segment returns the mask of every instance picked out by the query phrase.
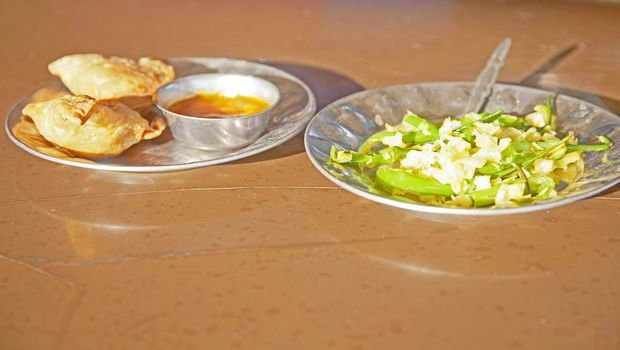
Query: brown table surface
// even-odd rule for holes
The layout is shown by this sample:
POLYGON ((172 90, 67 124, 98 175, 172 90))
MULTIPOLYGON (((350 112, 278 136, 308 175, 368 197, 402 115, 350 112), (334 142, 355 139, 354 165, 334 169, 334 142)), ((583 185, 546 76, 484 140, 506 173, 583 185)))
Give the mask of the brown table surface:
MULTIPOLYGON (((41 160, 19 149, 2 132, 0 152, 0 349, 463 349, 620 349, 620 186, 595 197, 549 211, 491 219, 456 220, 450 217, 431 218, 372 203, 335 186, 314 169, 304 151, 302 134, 269 152, 229 164, 163 174, 125 174, 78 169, 41 160)), ((588 97, 620 113, 620 4, 572 1, 312 1, 159 1, 123 2, 110 1, 54 2, 0 1, 1 77, 0 109, 5 112, 24 94, 53 79, 46 70, 47 63, 64 54, 90 52, 133 57, 218 56, 270 61, 304 78, 314 90, 320 106, 357 90, 407 82, 474 79, 492 50, 503 37, 513 37, 512 51, 500 75, 500 81, 558 88, 588 97), (573 46, 571 53, 545 68, 548 61, 573 46)))

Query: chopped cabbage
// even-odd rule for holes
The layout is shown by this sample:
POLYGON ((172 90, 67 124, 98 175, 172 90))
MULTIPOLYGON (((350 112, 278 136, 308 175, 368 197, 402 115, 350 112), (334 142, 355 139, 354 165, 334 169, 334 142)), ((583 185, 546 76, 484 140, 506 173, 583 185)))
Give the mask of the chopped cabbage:
POLYGON ((507 114, 501 109, 492 113, 470 113, 461 118, 446 118, 437 126, 411 112, 407 112, 401 124, 392 126, 386 125, 386 129, 369 137, 357 151, 332 149, 329 162, 340 164, 354 164, 367 173, 369 179, 375 177, 378 186, 398 196, 414 196, 418 201, 435 205, 466 207, 509 207, 556 197, 559 183, 571 184, 584 172, 583 151, 607 151, 614 145, 606 136, 599 136, 600 145, 580 145, 572 133, 561 139, 557 136, 555 122, 557 118, 551 111, 551 98, 546 105, 536 105, 533 112, 523 117, 507 114))

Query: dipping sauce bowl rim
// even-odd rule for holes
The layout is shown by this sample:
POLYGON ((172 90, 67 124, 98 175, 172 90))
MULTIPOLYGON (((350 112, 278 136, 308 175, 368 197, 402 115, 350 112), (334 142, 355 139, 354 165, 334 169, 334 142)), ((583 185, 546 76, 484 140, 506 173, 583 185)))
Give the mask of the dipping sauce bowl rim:
MULTIPOLYGON (((159 87, 153 97, 153 101, 156 107, 161 110, 164 114, 169 114, 181 118, 200 120, 222 121, 229 120, 247 119, 259 116, 259 115, 270 112, 281 100, 281 96, 279 88, 271 82, 263 78, 250 74, 228 73, 205 73, 203 74, 199 74, 186 76, 176 79, 171 82, 159 87), (183 114, 179 114, 168 109, 159 104, 159 95, 161 90, 182 80, 196 79, 202 76, 216 76, 214 75, 223 76, 237 76, 246 78, 250 77, 261 81, 272 86, 277 93, 276 100, 265 109, 248 115, 229 115, 218 117, 197 117, 183 114)), ((197 91, 194 95, 198 95, 201 91, 197 91)), ((259 98, 255 96, 249 96, 249 97, 259 98)))

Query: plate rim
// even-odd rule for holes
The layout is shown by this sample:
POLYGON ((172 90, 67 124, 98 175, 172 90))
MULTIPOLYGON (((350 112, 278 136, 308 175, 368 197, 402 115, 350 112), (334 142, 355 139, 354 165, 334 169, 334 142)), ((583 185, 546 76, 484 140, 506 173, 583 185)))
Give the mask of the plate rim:
MULTIPOLYGON (((249 157, 267 151, 280 145, 288 141, 299 134, 308 124, 317 111, 317 103, 316 98, 313 92, 306 83, 296 76, 277 67, 264 63, 242 59, 223 57, 184 56, 180 57, 170 57, 162 59, 167 61, 180 60, 218 60, 249 64, 273 69, 284 75, 287 79, 291 80, 300 85, 306 92, 308 96, 308 102, 303 109, 309 108, 308 116, 294 128, 285 135, 279 138, 274 142, 265 145, 248 152, 242 152, 234 156, 225 156, 218 158, 193 162, 168 165, 141 166, 91 163, 81 162, 58 158, 39 152, 25 144, 15 137, 9 127, 9 120, 11 115, 13 115, 17 107, 24 103, 32 94, 38 90, 34 90, 21 98, 12 106, 6 114, 4 126, 5 131, 11 141, 20 148, 37 157, 56 163, 81 168, 96 170, 111 171, 133 173, 153 173, 179 171, 232 162, 249 157)), ((38 89, 51 84, 43 85, 38 89)))
MULTIPOLYGON (((547 210, 594 196, 620 183, 620 173, 607 184, 599 188, 555 201, 531 204, 523 206, 500 208, 471 208, 443 207, 411 203, 381 196, 361 190, 340 180, 324 169, 322 164, 313 156, 309 145, 310 131, 322 112, 333 107, 347 99, 384 89, 389 89, 417 85, 462 84, 475 84, 470 81, 431 81, 425 82, 409 83, 390 85, 357 92, 339 99, 329 104, 317 112, 309 122, 304 133, 304 146, 307 156, 316 169, 325 177, 333 183, 354 194, 374 202, 410 211, 432 214, 445 214, 467 216, 493 216, 519 214, 547 210)), ((528 90, 554 93, 552 91, 511 83, 495 83, 494 86, 514 86, 528 90)), ((620 116, 602 107, 586 101, 562 93, 563 96, 580 101, 589 106, 604 110, 614 116, 620 121, 620 116)))

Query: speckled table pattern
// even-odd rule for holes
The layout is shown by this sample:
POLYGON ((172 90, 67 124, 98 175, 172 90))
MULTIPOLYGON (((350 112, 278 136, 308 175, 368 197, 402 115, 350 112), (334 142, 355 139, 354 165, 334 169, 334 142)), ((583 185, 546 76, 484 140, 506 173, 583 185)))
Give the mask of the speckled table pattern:
MULTIPOLYGON (((335 186, 314 169, 305 154, 302 134, 265 153, 231 163, 187 171, 156 174, 115 173, 73 168, 39 159, 18 148, 2 132, 0 148, 0 349, 619 349, 620 340, 620 190, 618 186, 592 198, 547 211, 514 216, 463 219, 416 214, 367 201, 335 186)), ((320 107, 359 90, 402 83, 474 79, 495 46, 503 37, 512 37, 513 46, 498 80, 557 90, 593 101, 620 114, 620 4, 611 2, 561 1, 232 1, 32 2, 0 1, 0 68, 0 108, 5 114, 19 98, 54 78, 45 69, 49 62, 68 53, 98 52, 107 55, 169 57, 194 56, 241 58, 271 64, 297 75, 312 87, 320 107)))

